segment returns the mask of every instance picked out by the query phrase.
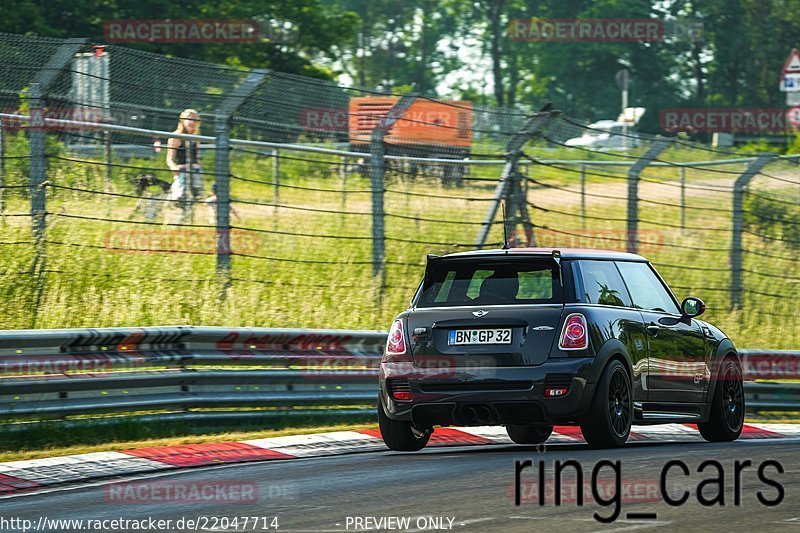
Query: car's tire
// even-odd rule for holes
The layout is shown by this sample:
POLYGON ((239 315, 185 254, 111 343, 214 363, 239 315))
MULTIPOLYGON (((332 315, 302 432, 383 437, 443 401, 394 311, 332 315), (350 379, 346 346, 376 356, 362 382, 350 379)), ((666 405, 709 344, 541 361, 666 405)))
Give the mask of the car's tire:
POLYGON ((418 451, 425 447, 430 438, 431 431, 427 431, 421 432, 413 428, 411 422, 391 419, 385 413, 382 403, 378 401, 378 417, 380 432, 383 440, 387 447, 395 451, 418 451))
POLYGON ((710 442, 729 442, 737 439, 741 434, 744 420, 745 404, 741 366, 736 359, 730 357, 723 360, 719 370, 714 394, 711 400, 710 412, 708 421, 697 424, 700 433, 704 439, 710 442))
POLYGON ((514 443, 522 445, 534 445, 544 443, 550 436, 553 430, 553 426, 534 425, 512 425, 510 424, 505 427, 508 435, 514 443))
POLYGON ((630 433, 633 414, 631 381, 625 366, 618 360, 612 360, 605 368, 598 383, 589 409, 580 420, 581 433, 591 448, 613 448, 623 446, 627 440, 630 433))

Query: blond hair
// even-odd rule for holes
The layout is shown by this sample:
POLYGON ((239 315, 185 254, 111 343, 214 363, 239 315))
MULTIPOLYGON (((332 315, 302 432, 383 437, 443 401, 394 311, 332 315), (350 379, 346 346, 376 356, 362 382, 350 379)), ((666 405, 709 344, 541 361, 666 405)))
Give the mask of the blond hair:
POLYGON ((201 115, 194 109, 187 108, 180 113, 178 124, 174 133, 185 133, 183 124, 183 120, 194 117, 199 121, 201 115))

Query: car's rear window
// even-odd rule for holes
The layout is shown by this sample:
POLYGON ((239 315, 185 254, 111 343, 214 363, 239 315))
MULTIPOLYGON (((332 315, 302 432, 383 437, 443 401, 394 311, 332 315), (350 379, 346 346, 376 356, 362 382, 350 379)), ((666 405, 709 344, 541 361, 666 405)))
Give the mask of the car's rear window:
POLYGON ((556 265, 552 260, 535 261, 525 260, 485 261, 457 261, 447 260, 429 264, 417 306, 424 307, 556 303, 563 302, 561 286, 556 265))

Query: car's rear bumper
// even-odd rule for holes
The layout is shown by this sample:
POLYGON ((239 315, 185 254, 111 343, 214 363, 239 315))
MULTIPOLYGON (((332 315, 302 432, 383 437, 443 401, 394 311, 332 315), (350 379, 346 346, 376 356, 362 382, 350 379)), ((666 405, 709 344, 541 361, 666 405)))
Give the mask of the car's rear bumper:
POLYGON ((420 368, 411 363, 382 363, 380 369, 380 400, 388 416, 393 419, 411 421, 416 425, 424 427, 439 425, 490 425, 539 423, 544 424, 564 423, 574 421, 587 410, 594 393, 595 385, 591 378, 595 357, 580 358, 552 358, 540 365, 516 367, 483 367, 477 368, 459 367, 446 370, 420 368), (409 401, 397 401, 391 395, 386 381, 393 387, 398 386, 409 389, 413 398, 409 401), (545 397, 545 388, 568 385, 568 393, 555 397, 545 397))

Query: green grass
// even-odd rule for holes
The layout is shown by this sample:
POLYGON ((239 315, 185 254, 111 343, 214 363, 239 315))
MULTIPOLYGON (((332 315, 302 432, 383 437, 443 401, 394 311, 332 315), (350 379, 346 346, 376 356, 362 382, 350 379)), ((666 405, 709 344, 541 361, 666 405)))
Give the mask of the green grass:
MULTIPOLYGON (((329 328, 386 329, 392 318, 407 306, 421 276, 426 256, 471 248, 490 203, 500 166, 474 168, 463 187, 444 187, 439 180, 389 172, 385 187, 386 285, 382 296, 371 270, 371 201, 368 177, 339 171, 335 156, 282 152, 276 207, 272 159, 234 150, 232 157, 232 197, 252 203, 235 203, 234 227, 231 247, 240 254, 232 257, 232 284, 227 291, 216 277, 213 228, 176 228, 160 222, 178 220, 178 209, 168 205, 158 223, 145 225, 143 216, 132 216, 135 199, 49 187, 47 247, 44 284, 30 273, 35 257, 33 244, 4 244, 0 292, 4 304, 0 328, 96 327, 171 324, 329 328), (185 253, 131 252, 130 247, 179 249, 185 253), (118 219, 124 223, 71 217, 118 219)), ((707 319, 723 328, 740 347, 796 348, 800 332, 793 318, 800 289, 790 278, 799 277, 797 251, 745 234, 745 300, 741 311, 730 312, 728 303, 731 194, 715 188, 730 185, 743 167, 741 163, 702 169, 687 167, 685 229, 680 229, 679 170, 674 167, 650 167, 643 173, 640 188, 640 237, 653 242, 641 247, 680 296, 697 295, 708 302, 707 319)), ((577 171, 532 164, 526 170, 533 181, 526 191, 540 244, 555 247, 580 246, 624 249, 626 209, 626 168, 587 167, 586 219, 582 219, 577 171)), ((116 167, 111 184, 106 183, 104 166, 50 158, 48 179, 55 186, 133 194, 129 178, 143 170, 116 167)), ((0 242, 31 241, 29 217, 6 217, 0 226, 0 242)), ((30 207, 24 190, 6 190, 6 213, 27 213, 30 207)), ((673 146, 660 157, 674 162, 709 158, 709 153, 673 146)), ((776 193, 797 194, 798 185, 760 178, 752 186, 776 193)), ((8 184, 26 184, 26 169, 22 162, 9 165, 8 184)), ((124 162, 131 166, 163 168, 161 159, 124 162)), ((196 209, 194 224, 209 224, 205 204, 196 209)), ((770 175, 791 175, 791 166, 768 166, 770 175)), ((488 241, 500 244, 503 230, 495 223, 488 241)), ((552 157, 535 145, 529 150, 543 157, 552 157)), ((205 168, 213 170, 213 157, 206 155, 205 168)), ((169 181, 169 174, 161 171, 158 176, 169 181)))

